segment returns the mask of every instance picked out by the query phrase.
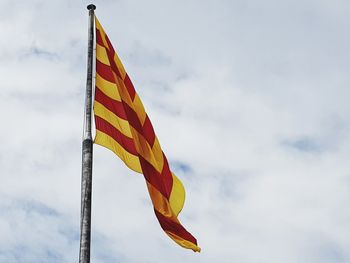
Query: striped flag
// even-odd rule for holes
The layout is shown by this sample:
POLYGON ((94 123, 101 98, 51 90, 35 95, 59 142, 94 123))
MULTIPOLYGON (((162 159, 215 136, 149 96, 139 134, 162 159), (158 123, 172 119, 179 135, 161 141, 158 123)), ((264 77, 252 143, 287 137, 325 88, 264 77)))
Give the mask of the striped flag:
POLYGON ((177 217, 183 207, 185 198, 185 190, 180 180, 171 171, 166 157, 161 148, 149 118, 138 95, 135 90, 132 83, 103 28, 95 16, 96 36, 96 83, 94 107, 96 130, 95 143, 103 146, 111 150, 131 169, 144 175, 156 216, 162 228, 168 236, 181 246, 199 252, 196 239, 182 226, 177 217))

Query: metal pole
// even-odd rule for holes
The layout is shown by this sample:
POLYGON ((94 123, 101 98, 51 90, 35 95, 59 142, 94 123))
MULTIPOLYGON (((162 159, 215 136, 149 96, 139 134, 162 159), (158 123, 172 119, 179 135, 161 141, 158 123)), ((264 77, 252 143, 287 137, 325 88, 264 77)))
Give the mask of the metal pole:
POLYGON ((92 89, 93 53, 94 31, 94 11, 97 6, 91 4, 86 7, 89 11, 89 26, 88 49, 87 76, 85 106, 84 121, 84 127, 82 149, 82 170, 81 193, 81 218, 80 227, 81 231, 80 236, 80 244, 79 263, 90 263, 90 253, 91 231, 91 204, 92 182, 92 168, 93 144, 91 130, 92 99, 92 89))

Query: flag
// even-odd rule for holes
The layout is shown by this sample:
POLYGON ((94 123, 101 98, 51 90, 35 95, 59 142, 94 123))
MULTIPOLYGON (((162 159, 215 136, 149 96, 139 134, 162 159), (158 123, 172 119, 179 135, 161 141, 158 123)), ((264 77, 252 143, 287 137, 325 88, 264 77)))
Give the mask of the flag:
POLYGON ((155 134, 150 120, 137 93, 136 92, 130 79, 104 30, 95 16, 96 36, 96 81, 94 107, 94 112, 96 128, 96 134, 94 142, 111 150, 131 169, 144 175, 147 186, 156 216, 162 228, 168 236, 181 246, 199 252, 196 239, 182 226, 178 219, 178 215, 183 208, 185 197, 185 191, 181 182, 170 169, 167 159, 160 146, 158 139, 155 134))

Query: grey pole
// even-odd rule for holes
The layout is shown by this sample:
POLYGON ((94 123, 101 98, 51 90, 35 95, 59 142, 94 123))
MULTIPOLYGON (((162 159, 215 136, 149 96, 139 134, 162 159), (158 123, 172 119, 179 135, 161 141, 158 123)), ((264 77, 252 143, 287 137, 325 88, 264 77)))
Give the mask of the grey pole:
POLYGON ((91 4, 86 7, 89 11, 89 25, 88 50, 87 73, 86 94, 85 103, 84 124, 82 148, 82 169, 81 192, 81 216, 80 227, 81 231, 80 236, 80 244, 79 263, 90 263, 90 253, 91 231, 91 204, 92 182, 92 168, 93 148, 93 144, 91 130, 92 99, 92 89, 93 81, 92 83, 93 59, 94 23, 94 11, 97 6, 91 4))

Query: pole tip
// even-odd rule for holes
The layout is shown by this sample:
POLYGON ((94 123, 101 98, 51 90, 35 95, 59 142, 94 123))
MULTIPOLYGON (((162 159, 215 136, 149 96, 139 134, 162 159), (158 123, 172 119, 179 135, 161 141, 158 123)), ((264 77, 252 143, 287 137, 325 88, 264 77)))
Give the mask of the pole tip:
POLYGON ((97 7, 93 4, 89 4, 87 7, 88 10, 95 10, 96 8, 97 7))

